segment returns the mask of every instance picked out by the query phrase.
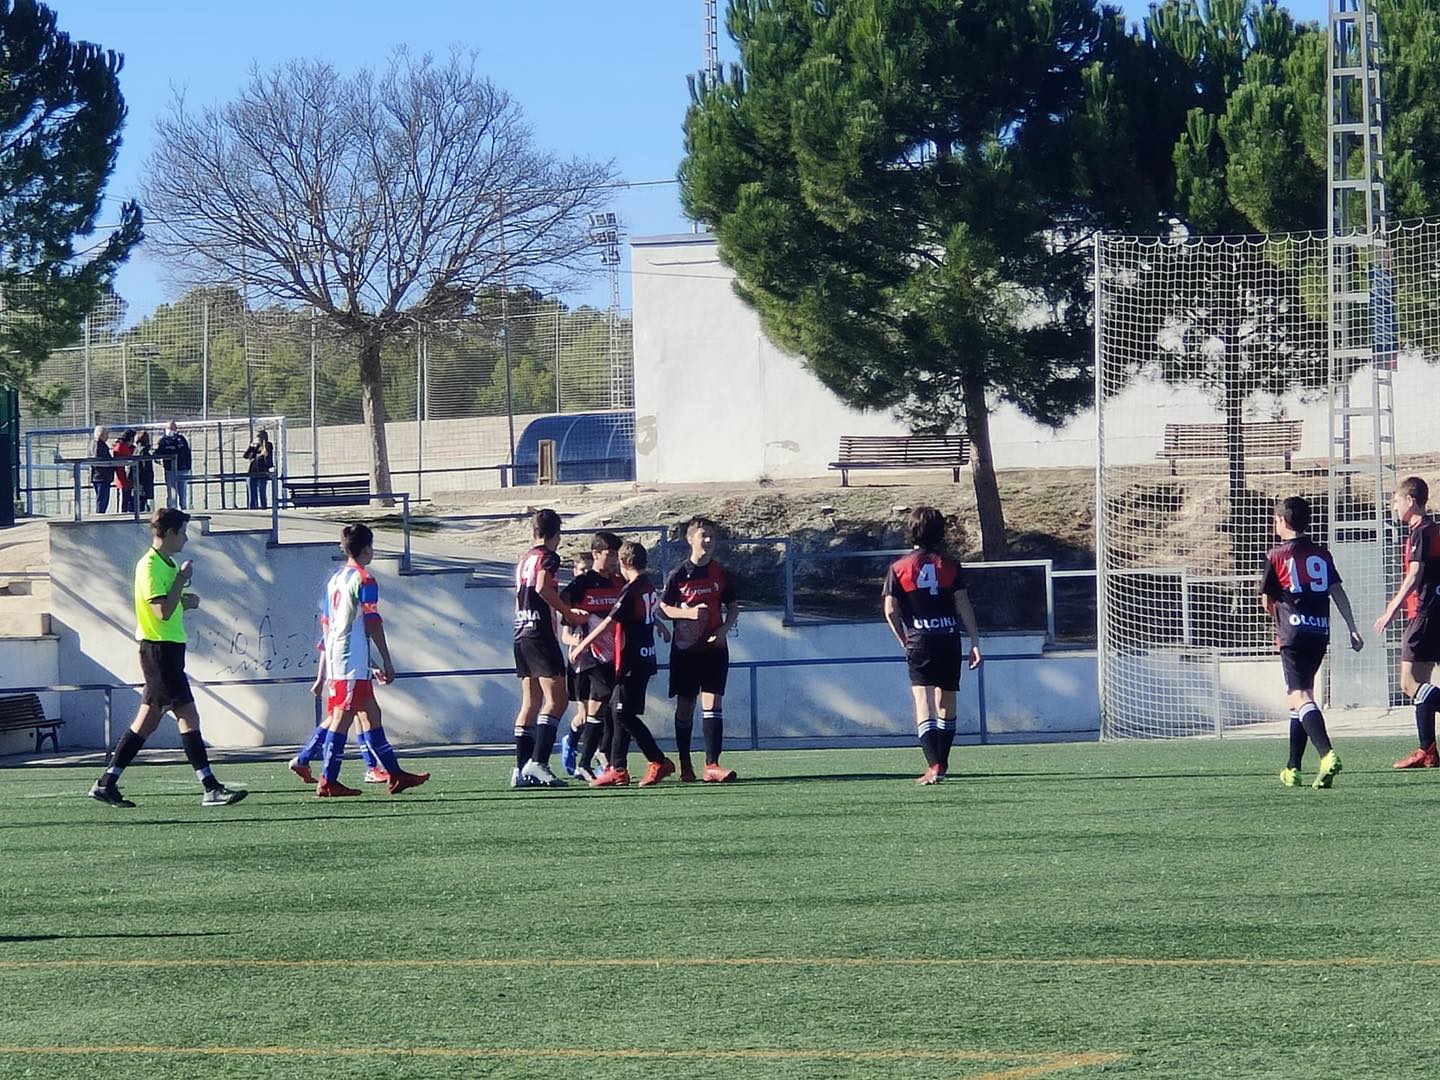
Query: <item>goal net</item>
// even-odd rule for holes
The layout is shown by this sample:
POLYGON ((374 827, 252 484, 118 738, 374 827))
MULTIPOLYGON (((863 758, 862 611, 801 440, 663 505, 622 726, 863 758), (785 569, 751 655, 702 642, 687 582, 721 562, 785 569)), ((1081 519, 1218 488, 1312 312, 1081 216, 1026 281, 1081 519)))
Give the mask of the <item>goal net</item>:
POLYGON ((1424 221, 1333 243, 1320 233, 1224 239, 1100 237, 1096 250, 1097 566, 1102 734, 1106 737, 1159 737, 1210 734, 1284 716, 1284 688, 1273 645, 1273 627, 1255 592, 1263 558, 1273 542, 1273 504, 1287 495, 1303 495, 1313 506, 1312 535, 1330 545, 1368 646, 1362 654, 1348 652, 1339 618, 1316 692, 1333 707, 1385 709, 1397 701, 1398 626, 1379 642, 1370 627, 1399 581, 1401 535, 1387 513, 1396 478, 1418 474, 1440 493, 1440 425, 1433 419, 1440 386, 1440 223, 1424 221))

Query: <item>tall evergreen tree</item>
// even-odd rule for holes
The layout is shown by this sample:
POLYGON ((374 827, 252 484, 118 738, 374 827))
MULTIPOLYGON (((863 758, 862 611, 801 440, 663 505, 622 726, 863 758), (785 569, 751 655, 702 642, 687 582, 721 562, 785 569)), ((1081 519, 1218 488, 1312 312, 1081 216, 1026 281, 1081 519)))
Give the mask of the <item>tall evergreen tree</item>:
POLYGON ((799 355, 824 384, 855 408, 893 408, 918 431, 962 430, 969 437, 984 554, 999 558, 1007 545, 990 435, 990 412, 1005 401, 1044 423, 1057 424, 1091 399, 1087 230, 1107 215, 1124 217, 1150 198, 1142 174, 1117 190, 1095 150, 1107 130, 1086 104, 1108 85, 1103 73, 1088 70, 1125 39, 1117 14, 1086 0, 730 0, 726 25, 739 47, 740 63, 732 79, 700 88, 685 123, 687 154, 680 171, 685 210, 715 230, 721 255, 773 341, 799 355))
POLYGON ((53 10, 32 0, 0 0, 0 305, 0 384, 26 392, 34 406, 53 411, 64 398, 67 386, 40 388, 32 383, 39 366, 52 350, 73 344, 84 321, 141 235, 143 219, 136 203, 122 205, 119 225, 94 252, 77 255, 76 240, 93 234, 106 183, 112 173, 126 111, 118 81, 122 60, 117 54, 59 32, 53 10))

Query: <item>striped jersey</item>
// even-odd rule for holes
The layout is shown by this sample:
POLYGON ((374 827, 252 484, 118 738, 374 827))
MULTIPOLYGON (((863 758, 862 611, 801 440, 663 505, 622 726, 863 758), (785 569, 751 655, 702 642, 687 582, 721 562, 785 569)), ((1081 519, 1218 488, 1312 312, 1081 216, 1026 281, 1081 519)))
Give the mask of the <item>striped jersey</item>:
POLYGON ((366 630, 368 623, 381 621, 378 611, 378 584, 368 570, 351 562, 335 573, 327 583, 321 605, 321 622, 327 674, 331 680, 367 680, 371 678, 370 645, 366 630))
POLYGON ((1328 641, 1330 625, 1330 590, 1342 580, 1328 549, 1302 535, 1284 542, 1270 549, 1262 566, 1258 590, 1273 601, 1277 645, 1283 647, 1296 644, 1302 640, 1324 643, 1328 641))

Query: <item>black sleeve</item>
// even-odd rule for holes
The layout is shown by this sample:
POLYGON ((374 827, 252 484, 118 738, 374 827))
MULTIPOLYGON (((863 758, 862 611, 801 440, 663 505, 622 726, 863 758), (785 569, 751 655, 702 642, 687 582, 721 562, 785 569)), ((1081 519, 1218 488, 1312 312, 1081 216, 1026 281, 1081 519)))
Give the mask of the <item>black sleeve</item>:
POLYGON ((887 572, 882 589, 882 597, 899 596, 900 590, 897 576, 893 564, 887 572))
POLYGON ((670 571, 665 580, 661 595, 661 602, 670 606, 678 606, 681 600, 679 586, 680 569, 676 568, 670 571))
POLYGON ((561 565, 561 561, 557 552, 547 549, 541 560, 540 568, 553 578, 558 576, 561 565))
POLYGON ((735 579, 729 568, 725 568, 724 572, 725 576, 725 584, 721 596, 721 603, 726 605, 735 604, 737 597, 735 579))
POLYGON ((957 592, 964 591, 968 591, 968 584, 966 574, 963 565, 958 560, 954 560, 955 568, 954 590, 957 592))
POLYGON ((1263 561, 1257 585, 1257 594, 1276 599, 1280 598, 1283 592, 1272 560, 1267 556, 1263 561))

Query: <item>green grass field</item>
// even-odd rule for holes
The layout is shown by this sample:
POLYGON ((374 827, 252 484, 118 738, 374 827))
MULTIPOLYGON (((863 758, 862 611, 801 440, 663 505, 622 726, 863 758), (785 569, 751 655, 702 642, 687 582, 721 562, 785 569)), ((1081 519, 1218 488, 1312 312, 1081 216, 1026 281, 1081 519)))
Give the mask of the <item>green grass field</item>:
POLYGON ((741 784, 597 792, 504 791, 507 759, 448 757, 426 761, 435 778, 415 793, 318 803, 277 763, 221 766, 222 778, 252 790, 237 808, 204 809, 183 766, 134 766, 123 787, 139 808, 114 810, 83 797, 94 770, 35 768, 0 773, 0 1077, 404 1077, 985 1078, 1434 1077, 1439 1069, 1440 946, 1435 934, 1440 773, 1391 771, 1403 740, 1343 741, 1344 771, 1331 792, 1281 789, 1282 748, 1270 741, 955 748, 956 777, 939 788, 914 787, 919 750, 730 754, 741 784))

